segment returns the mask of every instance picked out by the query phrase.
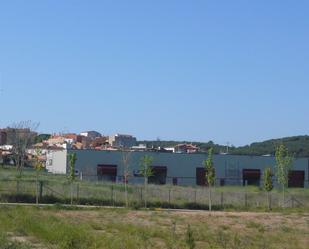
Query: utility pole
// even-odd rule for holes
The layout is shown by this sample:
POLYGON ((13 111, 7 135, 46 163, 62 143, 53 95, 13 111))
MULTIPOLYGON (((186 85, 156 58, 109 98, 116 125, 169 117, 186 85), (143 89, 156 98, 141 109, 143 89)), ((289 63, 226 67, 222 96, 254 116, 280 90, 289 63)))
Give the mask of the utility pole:
POLYGON ((229 150, 230 142, 227 142, 226 153, 227 154, 229 154, 229 150))

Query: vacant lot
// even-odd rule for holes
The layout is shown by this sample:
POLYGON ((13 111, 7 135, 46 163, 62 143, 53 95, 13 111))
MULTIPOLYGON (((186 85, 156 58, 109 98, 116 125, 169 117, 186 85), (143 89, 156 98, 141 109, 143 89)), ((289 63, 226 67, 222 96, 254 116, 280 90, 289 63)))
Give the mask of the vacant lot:
POLYGON ((138 211, 122 209, 105 209, 69 210, 58 206, 50 208, 18 207, 0 207, 0 248, 86 248, 115 248, 119 249, 132 248, 188 248, 188 225, 191 226, 195 248, 233 248, 237 249, 246 248, 258 249, 284 248, 288 249, 309 248, 309 213, 292 213, 288 214, 274 213, 220 212, 211 213, 200 211, 180 211, 176 212, 162 211, 138 211), (15 241, 13 246, 11 241, 15 241))

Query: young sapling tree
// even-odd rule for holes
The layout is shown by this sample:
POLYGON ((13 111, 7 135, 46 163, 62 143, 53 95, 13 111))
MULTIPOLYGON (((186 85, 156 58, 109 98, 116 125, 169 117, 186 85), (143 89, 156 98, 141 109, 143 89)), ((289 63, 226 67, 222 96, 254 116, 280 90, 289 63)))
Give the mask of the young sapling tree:
POLYGON ((129 206, 128 195, 128 182, 130 174, 130 158, 131 152, 129 151, 123 151, 122 154, 123 171, 124 177, 125 196, 125 202, 127 208, 129 206))
POLYGON ((284 208, 285 204, 285 189, 287 188, 289 180, 289 173, 292 168, 293 164, 294 157, 293 156, 283 144, 282 144, 276 148, 275 159, 276 157, 276 177, 278 182, 281 186, 282 190, 282 205, 284 208))
POLYGON ((269 167, 265 169, 263 173, 263 187, 267 194, 267 199, 268 209, 271 210, 271 196, 270 192, 272 191, 274 186, 273 185, 273 175, 270 167, 269 167))
POLYGON ((69 155, 68 153, 69 170, 68 178, 70 185, 70 191, 71 205, 73 205, 73 184, 75 180, 75 165, 77 160, 77 156, 76 153, 70 153, 69 155))
POLYGON ((205 169, 205 175, 208 186, 209 207, 209 211, 212 211, 212 187, 214 186, 215 180, 215 170, 213 160, 213 148, 210 148, 208 151, 208 156, 207 160, 204 161, 205 169))
POLYGON ((140 167, 140 172, 141 174, 144 178, 144 200, 145 208, 147 208, 147 194, 148 178, 153 175, 153 170, 152 166, 151 166, 153 162, 153 158, 150 156, 146 155, 141 158, 140 167))
POLYGON ((43 170, 44 166, 44 165, 41 159, 42 153, 41 149, 37 148, 35 151, 34 160, 34 167, 36 174, 36 205, 40 204, 39 203, 39 175, 41 170, 43 170))

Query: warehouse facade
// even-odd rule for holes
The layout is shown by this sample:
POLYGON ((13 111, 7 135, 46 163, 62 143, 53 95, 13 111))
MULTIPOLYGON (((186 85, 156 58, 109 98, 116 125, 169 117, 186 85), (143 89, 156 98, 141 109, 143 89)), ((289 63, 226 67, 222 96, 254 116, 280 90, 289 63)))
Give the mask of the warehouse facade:
MULTIPOLYGON (((124 170, 127 164, 130 172, 129 183, 135 184, 139 184, 143 182, 143 178, 139 173, 141 160, 146 154, 154 159, 152 166, 153 172, 153 176, 149 177, 149 183, 156 184, 191 185, 206 185, 204 165, 202 161, 206 160, 208 155, 204 153, 185 154, 154 152, 144 152, 134 151, 130 152, 114 151, 86 150, 63 150, 59 151, 50 151, 47 156, 46 168, 50 173, 67 174, 68 170, 67 155, 70 153, 76 153, 77 157, 76 166, 76 174, 83 179, 98 181, 110 181, 120 183, 124 182, 124 170), (122 160, 126 157, 128 158, 127 163, 122 160)), ((249 156, 227 155, 214 155, 214 163, 216 174, 216 185, 220 186, 229 185, 260 185, 262 182, 262 176, 263 170, 267 167, 271 167, 273 171, 276 163, 274 157, 268 156, 249 156)), ((309 158, 299 158, 294 160, 292 169, 290 173, 289 187, 308 187, 309 177, 309 158)))

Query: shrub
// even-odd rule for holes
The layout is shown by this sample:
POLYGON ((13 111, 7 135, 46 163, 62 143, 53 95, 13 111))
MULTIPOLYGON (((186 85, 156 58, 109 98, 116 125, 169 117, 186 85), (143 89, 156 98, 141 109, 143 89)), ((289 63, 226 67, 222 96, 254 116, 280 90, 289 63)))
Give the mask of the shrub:
POLYGON ((190 249, 194 249, 196 245, 195 246, 195 241, 193 236, 193 232, 190 225, 188 225, 186 233, 186 243, 190 249))

